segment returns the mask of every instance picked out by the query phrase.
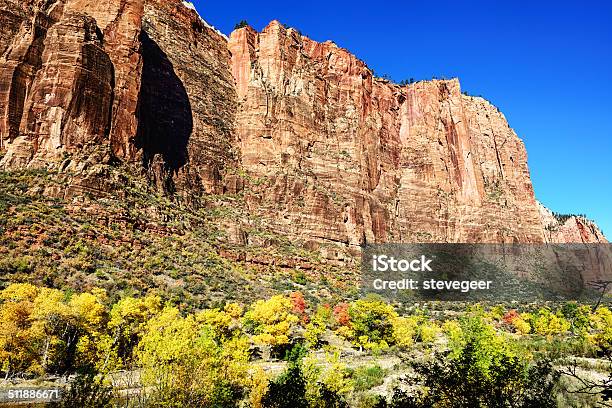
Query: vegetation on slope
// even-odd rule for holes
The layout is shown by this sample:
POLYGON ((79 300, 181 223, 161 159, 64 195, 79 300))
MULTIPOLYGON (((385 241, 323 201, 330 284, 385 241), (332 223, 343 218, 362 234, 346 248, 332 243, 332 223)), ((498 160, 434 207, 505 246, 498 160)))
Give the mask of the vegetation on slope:
POLYGON ((245 298, 260 298, 288 289, 302 290, 309 298, 332 297, 352 286, 354 292, 355 271, 323 265, 318 256, 267 230, 257 218, 248 213, 240 196, 210 196, 196 205, 185 205, 178 199, 172 200, 150 188, 147 179, 135 177, 133 169, 106 166, 99 177, 110 181, 112 187, 105 191, 82 187, 69 174, 41 171, 22 171, 0 172, 0 285, 17 282, 29 282, 61 289, 103 287, 112 298, 117 299, 121 296, 154 292, 192 308, 211 306, 217 302, 245 298), (232 242, 226 231, 230 224, 241 226, 250 239, 258 239, 258 246, 232 242), (78 194, 69 195, 76 188, 81 188, 78 194), (321 292, 319 282, 323 282, 325 290, 321 292))
POLYGON ((552 406, 591 406, 604 398, 611 365, 602 358, 612 347, 612 314, 605 306, 595 310, 576 303, 472 306, 459 303, 388 304, 373 296, 357 300, 356 269, 330 265, 313 253, 268 230, 259 219, 248 212, 242 196, 210 196, 187 205, 185 196, 171 199, 151 189, 145 177, 128 167, 98 166, 95 180, 104 180, 105 188, 99 188, 86 177, 55 171, 0 171, 0 375, 27 387, 29 382, 74 375, 61 406, 170 406, 335 407, 552 406), (589 394, 579 393, 581 382, 570 373, 591 374, 589 394), (230 231, 238 225, 238 239, 230 231))

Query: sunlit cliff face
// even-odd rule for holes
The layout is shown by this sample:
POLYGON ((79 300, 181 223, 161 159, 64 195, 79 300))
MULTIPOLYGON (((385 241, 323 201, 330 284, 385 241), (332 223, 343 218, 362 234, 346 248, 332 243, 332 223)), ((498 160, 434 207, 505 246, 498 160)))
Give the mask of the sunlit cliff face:
MULTIPOLYGON (((208 25, 195 11, 180 1, 142 0, 99 2, 80 0, 55 0, 37 8, 35 1, 8 1, 6 10, 0 13, 0 99, 1 168, 60 167, 73 171, 87 170, 76 162, 65 163, 65 157, 97 148, 104 163, 140 163, 158 189, 194 200, 202 194, 238 194, 267 227, 313 248, 328 244, 355 248, 370 242, 534 242, 576 240, 596 243, 604 238, 597 230, 577 222, 560 235, 545 229, 533 192, 524 145, 498 109, 482 98, 463 95, 457 79, 424 81, 402 86, 374 77, 366 64, 331 42, 318 43, 273 20, 260 34, 248 26, 232 32, 229 40, 208 25)), ((242 230, 241 220, 233 227, 242 230)))

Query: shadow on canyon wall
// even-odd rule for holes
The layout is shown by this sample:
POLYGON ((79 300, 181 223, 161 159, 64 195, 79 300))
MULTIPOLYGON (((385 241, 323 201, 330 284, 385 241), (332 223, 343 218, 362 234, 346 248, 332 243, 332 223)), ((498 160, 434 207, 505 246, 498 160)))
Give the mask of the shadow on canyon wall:
POLYGON ((188 162, 188 143, 193 130, 193 122, 191 106, 188 95, 183 83, 174 71, 173 65, 161 48, 146 32, 142 31, 140 37, 142 48, 143 64, 141 88, 138 105, 138 127, 135 143, 137 148, 142 149, 143 155, 143 164, 153 175, 157 183, 162 182, 166 191, 173 190, 172 176, 188 162))

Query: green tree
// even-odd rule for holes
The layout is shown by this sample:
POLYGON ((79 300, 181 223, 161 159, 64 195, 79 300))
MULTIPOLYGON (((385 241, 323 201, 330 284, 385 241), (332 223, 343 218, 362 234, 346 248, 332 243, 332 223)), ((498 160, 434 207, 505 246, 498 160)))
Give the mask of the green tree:
POLYGON ((450 407, 463 408, 486 407, 547 408, 556 406, 553 390, 558 380, 558 375, 547 360, 530 364, 528 357, 505 338, 500 335, 479 316, 462 319, 460 332, 452 329, 451 350, 441 353, 436 353, 432 361, 411 363, 416 375, 407 380, 409 387, 415 391, 410 393, 397 389, 388 407, 450 407))
POLYGON ((475 342, 469 341, 459 358, 451 358, 443 354, 437 354, 435 361, 424 363, 414 363, 413 367, 417 376, 407 381, 409 385, 418 391, 409 394, 397 388, 388 407, 418 407, 423 408, 438 407, 471 408, 477 407, 550 408, 556 407, 556 400, 553 392, 559 376, 553 369, 550 362, 544 361, 528 366, 517 358, 504 356, 488 376, 477 367, 480 358, 475 342))
POLYGON ((362 346, 367 349, 385 348, 390 344, 394 342, 395 334, 393 323, 398 316, 393 307, 387 304, 378 298, 373 296, 369 296, 352 303, 349 308, 350 323, 352 332, 353 342, 357 345, 362 346))
POLYGON ((248 22, 245 20, 241 20, 241 21, 236 24, 235 23, 234 30, 235 30, 249 26, 248 22))
POLYGON ((306 398, 306 382, 300 364, 291 362, 285 372, 281 374, 278 378, 270 383, 267 392, 262 401, 263 406, 270 408, 283 408, 287 407, 298 408, 308 408, 308 402, 306 398))
POLYGON ((105 384, 103 378, 97 377, 94 373, 78 374, 72 381, 68 389, 59 402, 50 404, 50 407, 55 408, 109 408, 113 406, 112 402, 114 395, 112 385, 105 384))
POLYGON ((338 369, 337 355, 331 363, 331 367, 323 373, 314 367, 312 363, 308 363, 306 367, 303 361, 304 357, 304 350, 299 346, 295 346, 288 354, 289 359, 287 369, 275 380, 270 383, 267 392, 262 401, 262 405, 267 408, 348 408, 348 405, 338 390, 347 382, 343 379, 345 369, 338 369))

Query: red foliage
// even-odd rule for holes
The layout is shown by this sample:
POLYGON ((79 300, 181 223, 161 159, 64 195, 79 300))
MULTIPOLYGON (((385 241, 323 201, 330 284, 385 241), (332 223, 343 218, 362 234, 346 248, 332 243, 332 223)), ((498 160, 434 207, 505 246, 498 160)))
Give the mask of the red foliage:
POLYGON ((347 303, 340 303, 335 306, 333 310, 333 314, 335 318, 339 325, 346 326, 350 323, 350 316, 348 312, 349 308, 349 304, 347 303))
POLYGON ((515 309, 509 311, 504 315, 503 319, 503 323, 508 325, 512 324, 515 319, 521 316, 519 314, 515 309))
POLYGON ((290 296, 291 302, 292 302, 293 312, 299 316, 301 316, 305 314, 305 312, 307 305, 303 295, 299 292, 292 292, 290 296))

